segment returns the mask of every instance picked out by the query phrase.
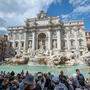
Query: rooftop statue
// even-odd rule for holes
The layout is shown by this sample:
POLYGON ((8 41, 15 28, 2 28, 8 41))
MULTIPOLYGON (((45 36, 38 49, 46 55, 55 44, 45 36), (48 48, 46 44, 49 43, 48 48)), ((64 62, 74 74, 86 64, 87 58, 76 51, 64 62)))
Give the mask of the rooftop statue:
POLYGON ((38 16, 38 19, 43 19, 47 17, 47 14, 43 11, 42 11, 38 14, 37 18, 38 16))

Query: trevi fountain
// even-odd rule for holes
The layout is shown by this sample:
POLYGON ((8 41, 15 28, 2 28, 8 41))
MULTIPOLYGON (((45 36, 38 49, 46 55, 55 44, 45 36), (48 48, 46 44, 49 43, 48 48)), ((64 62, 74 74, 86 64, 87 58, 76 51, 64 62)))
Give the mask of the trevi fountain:
POLYGON ((90 78, 90 66, 88 66, 86 62, 90 62, 90 54, 87 49, 86 41, 85 36, 84 25, 83 21, 78 21, 76 20, 72 21, 64 22, 60 20, 60 17, 56 16, 58 17, 48 16, 46 12, 41 11, 37 16, 38 17, 28 19, 25 21, 25 25, 21 26, 10 27, 8 28, 9 34, 8 33, 9 41, 12 45, 16 53, 15 57, 10 58, 6 58, 7 62, 9 62, 8 64, 4 64, 0 66, 0 71, 3 70, 7 71, 8 72, 9 70, 13 70, 17 73, 23 70, 26 71, 28 70, 29 71, 33 73, 38 72, 50 72, 56 74, 60 72, 60 70, 64 70, 64 71, 67 75, 72 74, 74 74, 76 68, 80 68, 80 69, 85 76, 90 78))

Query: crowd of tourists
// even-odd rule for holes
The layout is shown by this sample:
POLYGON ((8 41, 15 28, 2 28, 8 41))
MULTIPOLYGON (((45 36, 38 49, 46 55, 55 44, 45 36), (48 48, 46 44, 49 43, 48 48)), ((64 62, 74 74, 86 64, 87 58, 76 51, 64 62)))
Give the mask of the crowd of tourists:
POLYGON ((81 74, 79 69, 76 69, 76 75, 75 77, 71 76, 67 76, 63 74, 65 73, 62 71, 61 70, 59 75, 54 75, 49 72, 47 73, 37 72, 39 73, 32 74, 29 72, 28 71, 26 72, 23 71, 17 74, 13 71, 7 73, 4 71, 5 72, 1 71, 0 76, 0 90, 90 90, 89 86, 86 85, 84 76, 82 75, 84 74, 81 74))

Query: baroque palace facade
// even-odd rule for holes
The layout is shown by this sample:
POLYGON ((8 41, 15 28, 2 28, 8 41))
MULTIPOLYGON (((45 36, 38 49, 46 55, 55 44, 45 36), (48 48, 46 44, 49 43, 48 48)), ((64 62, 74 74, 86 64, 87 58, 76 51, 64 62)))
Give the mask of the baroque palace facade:
POLYGON ((81 19, 81 21, 73 20, 75 21, 62 22, 58 16, 56 17, 51 16, 47 16, 47 13, 41 11, 37 16, 36 18, 32 18, 28 19, 25 21, 25 25, 21 26, 10 27, 8 28, 9 32, 9 40, 12 44, 12 45, 18 53, 19 52, 23 53, 25 52, 29 52, 30 49, 32 53, 33 51, 34 53, 39 50, 43 50, 43 53, 49 55, 55 55, 63 53, 65 55, 69 53, 74 53, 77 57, 81 55, 84 55, 87 51, 87 47, 85 34, 84 27, 84 23, 81 19))

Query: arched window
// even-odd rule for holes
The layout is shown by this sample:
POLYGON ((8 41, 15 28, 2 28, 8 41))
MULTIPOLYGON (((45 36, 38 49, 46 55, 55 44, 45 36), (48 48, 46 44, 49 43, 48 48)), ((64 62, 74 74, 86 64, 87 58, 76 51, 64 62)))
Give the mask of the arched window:
POLYGON ((46 49, 46 34, 44 33, 40 33, 38 36, 38 49, 46 49))

